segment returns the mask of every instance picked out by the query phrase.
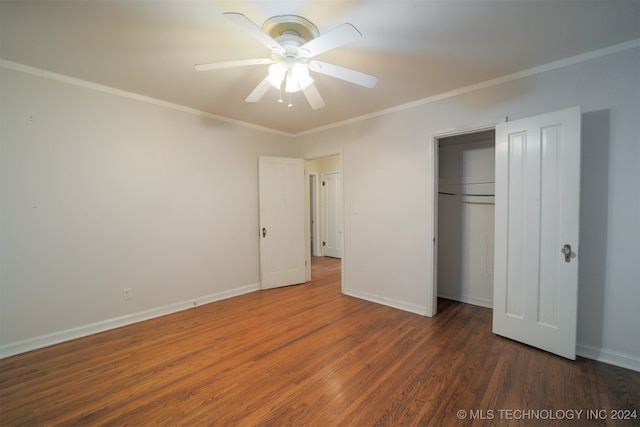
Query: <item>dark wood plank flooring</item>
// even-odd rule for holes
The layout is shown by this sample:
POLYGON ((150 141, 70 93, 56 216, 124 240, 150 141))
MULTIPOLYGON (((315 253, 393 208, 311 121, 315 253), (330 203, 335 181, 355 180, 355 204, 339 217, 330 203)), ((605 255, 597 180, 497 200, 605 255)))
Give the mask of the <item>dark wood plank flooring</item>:
POLYGON ((340 261, 329 258, 314 259, 312 283, 257 292, 0 360, 0 425, 42 425, 335 426, 592 425, 640 425, 639 420, 613 420, 614 415, 632 415, 640 403, 640 373, 580 358, 573 362, 491 334, 491 309, 441 300, 437 317, 427 318, 340 294, 340 261))

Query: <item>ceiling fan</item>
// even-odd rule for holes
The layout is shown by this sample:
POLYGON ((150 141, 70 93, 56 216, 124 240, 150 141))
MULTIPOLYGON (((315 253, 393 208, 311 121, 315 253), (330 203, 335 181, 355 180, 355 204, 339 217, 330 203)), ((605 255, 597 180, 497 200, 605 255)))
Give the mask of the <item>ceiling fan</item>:
POLYGON ((317 109, 324 107, 325 103, 309 75, 310 71, 323 74, 368 88, 374 87, 377 82, 377 77, 348 68, 312 59, 318 55, 351 42, 363 35, 351 24, 345 23, 322 35, 314 24, 302 17, 294 15, 280 15, 268 18, 260 28, 242 13, 228 12, 222 14, 235 23, 271 50, 271 57, 202 64, 195 65, 195 70, 202 71, 242 66, 270 64, 268 74, 246 98, 246 102, 258 102, 272 86, 280 91, 279 102, 283 102, 281 93, 283 88, 290 95, 288 107, 292 107, 291 94, 301 90, 312 108, 317 109))

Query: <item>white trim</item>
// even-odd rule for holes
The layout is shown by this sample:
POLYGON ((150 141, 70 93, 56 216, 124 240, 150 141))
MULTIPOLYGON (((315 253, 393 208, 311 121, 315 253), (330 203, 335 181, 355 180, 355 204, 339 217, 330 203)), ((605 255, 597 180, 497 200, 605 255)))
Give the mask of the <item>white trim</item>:
POLYGON ((441 298, 450 300, 469 304, 487 308, 492 309, 493 307, 493 302, 491 299, 481 298, 465 295, 456 295, 456 296, 444 294, 439 294, 437 298, 441 298))
POLYGON ((462 87, 454 90, 418 100, 396 106, 365 115, 360 116, 293 134, 294 137, 311 134, 330 129, 398 112, 443 100, 509 82, 584 62, 627 50, 640 47, 640 39, 636 39, 630 41, 588 52, 549 63, 518 72, 482 82, 462 87))
MULTIPOLYGON (((431 252, 427 258, 432 261, 432 280, 427 283, 427 295, 431 300, 429 316, 435 316, 437 313, 437 298, 439 297, 438 274, 438 257, 437 259, 439 241, 438 230, 438 191, 440 183, 439 172, 439 139, 455 136, 467 135, 495 130, 498 123, 494 123, 488 124, 484 123, 461 129, 455 128, 441 129, 431 134, 427 144, 428 153, 427 158, 432 173, 430 177, 431 181, 430 191, 426 194, 428 205, 431 209, 427 224, 431 230, 431 234, 427 235, 427 244, 431 252)), ((477 303, 472 301, 460 300, 463 302, 490 308, 493 306, 493 302, 485 303, 477 303)), ((447 298, 458 301, 457 298, 447 298)))
POLYGON ((427 316, 427 309, 423 306, 413 304, 409 304, 405 302, 390 298, 380 296, 367 292, 347 288, 343 288, 343 294, 386 306, 424 316, 427 316))
POLYGON ((192 108, 106 86, 101 85, 6 60, 0 58, 0 68, 6 68, 51 79, 148 103, 226 122, 287 137, 296 137, 310 134, 398 112, 476 91, 527 77, 577 64, 627 50, 640 47, 640 38, 584 53, 486 81, 466 86, 446 92, 357 117, 296 133, 289 133, 205 112, 192 108))
POLYGON ((249 285, 173 304, 98 322, 70 329, 36 337, 0 346, 0 359, 68 341, 148 320, 214 302, 260 290, 260 283, 249 285))
POLYGON ((0 59, 0 68, 6 68, 55 80, 140 101, 222 121, 232 123, 237 125, 293 138, 318 132, 398 112, 476 91, 527 77, 577 64, 627 50, 640 47, 640 38, 584 53, 486 81, 466 86, 450 91, 375 112, 296 133, 289 133, 201 111, 196 109, 101 85, 2 59, 0 59))
POLYGON ((482 124, 475 126, 460 128, 455 128, 443 129, 435 132, 430 135, 435 142, 439 139, 447 138, 456 136, 460 136, 485 132, 495 130, 496 126, 506 121, 494 122, 487 124, 482 124))
POLYGON ((250 128, 283 136, 292 137, 293 134, 249 123, 244 121, 232 119, 206 112, 200 110, 142 95, 98 84, 56 73, 25 65, 2 59, 0 59, 0 67, 13 70, 81 87, 113 95, 183 112, 234 124, 244 127, 250 128))
POLYGON ((577 343, 576 354, 579 356, 615 366, 640 372, 640 358, 634 355, 621 353, 601 348, 597 348, 592 346, 584 345, 577 343))
POLYGON ((330 150, 326 152, 328 153, 312 153, 305 156, 304 159, 306 161, 311 161, 323 158, 325 157, 342 156, 343 152, 343 148, 336 150, 330 150))
MULTIPOLYGON (((635 371, 640 372, 640 358, 634 355, 621 353, 606 349, 583 345, 578 343, 576 350, 577 355, 585 358, 635 371)), ((405 303, 397 300, 379 296, 366 292, 350 289, 343 289, 343 294, 371 302, 381 304, 393 308, 421 315, 426 315, 424 307, 405 303)))

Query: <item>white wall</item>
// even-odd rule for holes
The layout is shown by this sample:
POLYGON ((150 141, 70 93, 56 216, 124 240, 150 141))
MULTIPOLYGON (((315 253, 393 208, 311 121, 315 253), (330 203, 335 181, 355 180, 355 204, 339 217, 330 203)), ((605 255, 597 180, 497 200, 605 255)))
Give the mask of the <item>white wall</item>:
POLYGON ((343 286, 346 293, 419 313, 429 312, 432 271, 431 266, 433 231, 427 227, 430 214, 432 185, 428 146, 431 138, 446 131, 473 129, 502 122, 505 116, 516 119, 578 105, 582 105, 583 123, 578 350, 581 355, 640 370, 640 266, 639 234, 640 204, 639 147, 640 53, 638 47, 465 93, 366 120, 302 136, 298 140, 308 146, 307 157, 316 151, 325 152, 343 150, 345 248, 343 286), (357 204, 359 213, 353 211, 357 204))
POLYGON ((259 289, 258 198, 258 155, 298 155, 290 138, 219 121, 198 115, 3 68, 1 72, 2 97, 1 152, 1 232, 0 351, 7 355, 241 293, 259 289), (123 301, 122 288, 131 288, 133 299, 123 301))
POLYGON ((1 190, 0 353, 6 355, 192 305, 257 289, 258 275, 257 157, 261 154, 313 157, 342 152, 343 167, 345 251, 343 267, 344 291, 353 295, 419 313, 429 312, 433 230, 428 227, 433 186, 428 147, 433 135, 497 124, 506 116, 515 119, 578 105, 583 106, 583 132, 578 350, 580 354, 640 370, 640 213, 639 50, 635 48, 606 56, 408 108, 382 116, 291 139, 7 69, 1 69, 1 190), (133 288, 133 300, 122 301, 122 288, 133 288))

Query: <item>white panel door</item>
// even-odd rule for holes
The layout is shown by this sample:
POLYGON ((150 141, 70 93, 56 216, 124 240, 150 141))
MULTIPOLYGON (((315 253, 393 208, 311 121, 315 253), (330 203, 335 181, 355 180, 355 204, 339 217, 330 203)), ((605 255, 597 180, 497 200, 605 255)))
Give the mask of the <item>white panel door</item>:
POLYGON ((302 159, 270 157, 259 157, 259 207, 260 229, 260 258, 261 288, 265 289, 305 282, 305 229, 304 206, 304 164, 302 159))
POLYGON ((496 127, 496 179, 493 332, 571 359, 575 360, 577 313, 580 156, 580 107, 501 124, 496 127))
POLYGON ((323 255, 338 258, 342 258, 342 210, 341 183, 341 172, 335 172, 333 173, 326 173, 322 174, 322 193, 323 227, 323 255))

